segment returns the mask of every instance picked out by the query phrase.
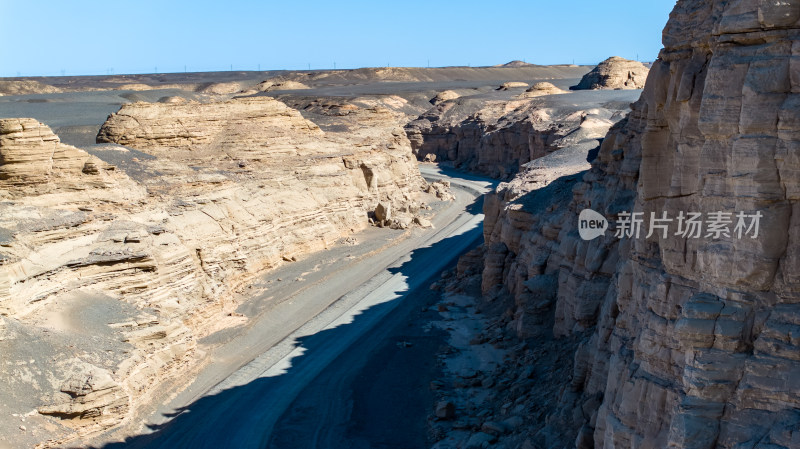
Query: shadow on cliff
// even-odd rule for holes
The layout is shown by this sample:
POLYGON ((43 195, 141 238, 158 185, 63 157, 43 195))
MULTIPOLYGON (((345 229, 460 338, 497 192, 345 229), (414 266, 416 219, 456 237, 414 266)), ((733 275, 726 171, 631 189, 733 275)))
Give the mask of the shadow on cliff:
MULTIPOLYGON (((337 359, 320 371, 314 369, 314 361, 318 354, 328 354, 340 339, 353 339, 352 330, 376 319, 382 320, 373 328, 408 325, 401 319, 390 320, 396 315, 426 305, 424 296, 430 297, 428 286, 439 274, 441 270, 453 265, 460 255, 482 242, 482 226, 477 226, 462 234, 444 239, 430 246, 413 250, 408 260, 388 271, 405 276, 407 288, 393 291, 394 299, 371 307, 354 316, 352 322, 295 339, 292 346, 303 350, 300 354, 291 359, 290 366, 281 373, 272 377, 260 377, 244 385, 233 387, 212 395, 202 397, 191 404, 166 415, 170 420, 162 425, 148 425, 149 434, 130 437, 123 442, 109 443, 102 447, 106 449, 137 448, 210 448, 270 447, 280 449, 305 447, 302 442, 325 426, 316 424, 316 429, 297 429, 297 436, 281 434, 280 441, 296 441, 290 446, 273 442, 270 433, 282 415, 295 407, 294 401, 302 391, 293 390, 293 385, 312 385, 331 366, 353 358, 337 354, 337 359), (267 410, 275 408, 284 412, 260 414, 258 410, 267 410)), ((423 433, 416 436, 406 435, 405 441, 425 441, 425 415, 417 417, 421 424, 412 429, 399 426, 397 422, 376 417, 370 418, 370 422, 391 427, 390 433, 401 437, 410 432, 423 433)), ((342 391, 328 391, 319 401, 319 410, 311 410, 311 423, 326 423, 323 410, 332 396, 346 394, 342 391)), ((360 334, 343 354, 352 354, 353 350, 362 351, 363 341, 372 338, 374 329, 360 334)), ((482 197, 464 209, 473 214, 482 214, 482 197)), ((391 415, 397 415, 396 402, 386 402, 383 410, 375 410, 378 414, 391 411, 391 415)), ((365 364, 369 350, 359 354, 365 364)), ((396 375, 417 376, 424 373, 400 373, 396 375)), ((399 446, 380 445, 380 447, 405 447, 400 437, 399 446)), ((360 368, 347 366, 350 371, 360 368)))

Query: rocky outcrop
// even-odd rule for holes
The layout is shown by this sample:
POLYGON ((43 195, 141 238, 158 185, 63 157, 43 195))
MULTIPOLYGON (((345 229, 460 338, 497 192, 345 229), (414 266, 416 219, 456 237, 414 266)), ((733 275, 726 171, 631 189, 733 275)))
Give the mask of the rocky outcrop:
POLYGON ((501 85, 496 89, 499 90, 507 90, 519 88, 527 88, 530 86, 526 83, 524 82, 518 82, 513 81, 509 82, 506 82, 501 85))
POLYGON ((596 147, 611 125, 622 117, 624 105, 594 102, 597 100, 576 97, 573 102, 554 104, 541 99, 531 98, 503 100, 478 100, 478 105, 472 104, 470 99, 461 98, 442 102, 406 126, 406 132, 411 142, 414 152, 419 160, 451 163, 457 168, 501 179, 508 180, 525 164, 566 147, 573 147, 580 141, 591 142, 591 148, 596 147))
POLYGON ((115 170, 96 157, 60 143, 50 129, 30 119, 0 119, 0 152, 4 177, 0 182, 0 314, 2 318, 0 349, 4 356, 24 358, 26 375, 1 374, 8 380, 0 389, 4 403, 57 418, 61 428, 49 421, 43 428, 54 429, 55 443, 111 427, 135 413, 164 382, 171 382, 205 362, 197 347, 198 339, 223 328, 241 324, 245 318, 233 313, 238 305, 234 294, 267 270, 327 247, 367 226, 378 203, 390 208, 393 220, 412 223, 425 188, 407 139, 393 112, 379 108, 354 110, 351 126, 338 133, 326 133, 278 100, 265 97, 206 104, 144 103, 127 105, 107 119, 97 139, 104 142, 122 142, 140 151, 107 143, 91 151, 120 164, 115 170))
POLYGON ((84 190, 93 185, 102 185, 115 177, 113 173, 115 167, 73 146, 62 144, 59 138, 46 126, 34 119, 0 119, 0 192, 15 195, 46 192, 58 189, 84 190))
POLYGON ((248 84, 243 82, 234 81, 230 82, 210 83, 197 87, 196 92, 215 95, 227 95, 240 92, 248 84))
POLYGON ((304 143, 323 134, 316 125, 304 119, 298 112, 271 98, 261 97, 208 103, 192 103, 181 105, 167 105, 141 102, 125 105, 116 113, 111 115, 101 128, 97 136, 97 143, 114 143, 140 149, 156 149, 162 152, 171 149, 192 151, 194 155, 205 150, 227 154, 228 148, 243 144, 250 148, 265 147, 284 141, 289 148, 294 143, 304 143))
POLYGON ((206 203, 176 205, 173 217, 185 216, 182 233, 204 221, 203 231, 190 232, 199 240, 212 241, 221 237, 228 243, 210 245, 199 254, 206 271, 219 274, 222 279, 236 279, 235 273, 258 272, 278 264, 283 255, 300 254, 325 248, 344 235, 364 228, 378 203, 389 204, 397 214, 415 214, 420 208, 414 196, 425 186, 402 131, 396 128, 394 114, 385 110, 354 110, 350 121, 357 124, 341 133, 323 133, 317 125, 305 119, 296 111, 269 97, 257 97, 210 104, 169 105, 140 103, 126 106, 108 119, 98 134, 98 141, 110 141, 145 150, 158 158, 153 169, 171 172, 172 182, 151 187, 174 199, 191 196, 197 182, 208 182, 214 186, 206 203), (241 254, 248 254, 248 267, 240 265, 241 254), (272 223, 267 232, 261 223, 272 223), (219 231, 220 227, 228 231, 225 238, 219 231), (205 171, 196 167, 214 167, 205 171))
POLYGON ((430 100, 430 103, 434 105, 450 100, 458 99, 461 95, 454 91, 450 90, 439 92, 439 93, 430 100))
POLYGON ((562 94, 567 92, 557 87, 551 83, 547 82, 539 82, 535 83, 522 94, 519 96, 522 98, 530 98, 548 95, 562 94))
MULTIPOLYGON (((555 363, 572 366, 572 376, 562 379, 558 398, 535 406, 543 415, 530 430, 529 447, 628 448, 796 448, 799 444, 797 429, 800 424, 799 343, 793 335, 800 324, 800 257, 800 160, 797 156, 799 133, 795 93, 798 89, 794 57, 800 18, 799 2, 680 0, 664 32, 664 48, 651 70, 644 92, 627 119, 615 125, 602 144, 599 155, 588 173, 537 183, 539 172, 528 171, 487 198, 482 288, 486 297, 510 297, 513 305, 502 323, 540 347, 578 344, 573 356, 555 363), (611 231, 588 242, 578 235, 578 214, 589 207, 613 221, 611 231), (645 226, 638 238, 613 236, 626 211, 642 212, 645 226), (701 212, 704 228, 698 237, 678 232, 680 213, 701 212), (759 234, 751 228, 737 228, 737 214, 761 215, 759 234), (650 234, 645 224, 664 215, 673 220, 666 236, 659 227, 650 234), (716 212, 730 219, 727 233, 712 232, 716 212)), ((531 364, 538 365, 536 354, 521 352, 531 364)))
POLYGON ((22 95, 39 94, 58 93, 62 91, 59 88, 33 80, 0 80, 0 95, 22 95))
POLYGON ((60 392, 65 394, 65 402, 39 407, 38 412, 44 415, 52 415, 73 424, 79 421, 91 420, 99 423, 100 427, 108 427, 121 421, 126 415, 129 405, 129 396, 113 378, 109 371, 78 360, 76 362, 77 368, 59 388, 60 392))
POLYGON ((614 56, 602 62, 590 72, 583 77, 578 85, 572 87, 573 90, 596 89, 643 89, 649 71, 648 67, 637 61, 628 60, 617 56, 614 56))

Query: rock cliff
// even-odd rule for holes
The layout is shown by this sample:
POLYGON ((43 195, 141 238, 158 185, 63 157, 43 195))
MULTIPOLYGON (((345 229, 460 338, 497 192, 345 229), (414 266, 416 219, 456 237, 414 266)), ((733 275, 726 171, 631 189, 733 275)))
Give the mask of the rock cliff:
MULTIPOLYGON (((651 70, 643 93, 627 118, 610 130, 591 169, 582 175, 542 181, 541 171, 527 171, 486 198, 482 279, 483 294, 491 298, 511 297, 512 305, 503 322, 521 337, 533 339, 537 348, 561 348, 575 343, 575 352, 556 363, 572 365, 572 375, 563 378, 556 397, 533 406, 540 418, 532 427, 528 447, 629 448, 800 448, 800 343, 796 336, 800 322, 800 129, 797 104, 800 79, 796 57, 800 32, 800 2, 679 0, 664 31, 664 48, 651 70), (578 234, 578 214, 589 207, 619 225, 626 212, 642 212, 645 224, 640 237, 615 238, 613 228, 597 239, 585 242, 578 234), (678 232, 680 213, 700 212, 704 220, 700 237, 678 232), (659 227, 648 237, 647 222, 665 215, 673 220, 666 236, 659 227), (739 212, 750 218, 760 213, 760 232, 748 227, 737 229, 739 212), (713 213, 722 212, 728 233, 713 233, 713 213)), ((520 357, 533 366, 546 360, 540 351, 520 350, 520 357)))

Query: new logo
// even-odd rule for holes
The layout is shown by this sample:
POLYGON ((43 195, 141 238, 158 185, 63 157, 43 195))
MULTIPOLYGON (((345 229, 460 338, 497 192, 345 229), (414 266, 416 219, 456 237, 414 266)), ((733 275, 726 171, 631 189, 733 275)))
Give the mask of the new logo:
POLYGON ((579 216, 579 234, 582 239, 588 241, 603 235, 609 226, 608 222, 604 216, 597 212, 591 209, 583 209, 579 216))

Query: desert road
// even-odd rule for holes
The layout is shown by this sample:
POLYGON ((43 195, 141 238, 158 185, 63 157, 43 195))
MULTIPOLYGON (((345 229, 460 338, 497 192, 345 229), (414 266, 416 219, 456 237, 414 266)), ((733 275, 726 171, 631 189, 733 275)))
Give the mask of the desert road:
MULTIPOLYGON (((263 313, 245 334, 217 347, 210 356, 214 359, 187 388, 145 418, 146 432, 102 447, 191 448, 264 448, 269 444, 274 426, 301 393, 346 351, 358 351, 354 344, 366 334, 380 328, 389 315, 410 295, 424 294, 431 280, 463 253, 481 241, 483 220, 480 197, 494 185, 490 180, 448 171, 426 165, 419 168, 428 180, 448 179, 457 199, 433 217, 434 229, 418 232, 398 243, 354 262, 334 265, 324 277, 263 313)), ((320 404, 334 404, 336 399, 320 397, 320 404)))

